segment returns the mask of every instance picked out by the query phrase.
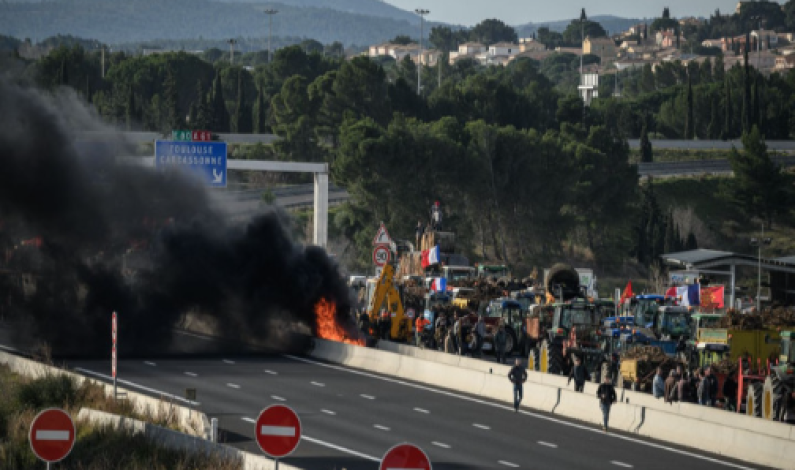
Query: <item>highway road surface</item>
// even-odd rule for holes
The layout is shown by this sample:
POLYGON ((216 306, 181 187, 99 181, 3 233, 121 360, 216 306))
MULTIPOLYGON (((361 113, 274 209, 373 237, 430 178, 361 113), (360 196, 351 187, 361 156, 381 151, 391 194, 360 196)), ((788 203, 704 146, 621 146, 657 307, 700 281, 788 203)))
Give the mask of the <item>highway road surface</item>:
MULTIPOLYGON (((218 420, 222 441, 252 452, 260 452, 254 440, 254 421, 264 407, 278 403, 293 407, 301 417, 304 433, 303 440, 294 454, 282 461, 289 464, 312 470, 375 470, 382 454, 396 443, 411 442, 425 449, 437 470, 534 469, 718 469, 745 469, 758 467, 621 433, 606 433, 592 426, 525 409, 516 414, 509 405, 292 355, 248 356, 219 356, 122 359, 118 367, 121 386, 156 396, 172 395, 182 402, 186 388, 197 388, 197 402, 192 405, 218 420)), ((68 366, 83 374, 109 380, 110 360, 70 360, 68 366)), ((209 339, 186 333, 186 340, 201 342, 209 339)), ((506 378, 505 396, 511 397, 511 386, 506 378)), ((600 413, 594 397, 593 413, 600 413)), ((525 403, 532 402, 533 396, 526 396, 525 403)))

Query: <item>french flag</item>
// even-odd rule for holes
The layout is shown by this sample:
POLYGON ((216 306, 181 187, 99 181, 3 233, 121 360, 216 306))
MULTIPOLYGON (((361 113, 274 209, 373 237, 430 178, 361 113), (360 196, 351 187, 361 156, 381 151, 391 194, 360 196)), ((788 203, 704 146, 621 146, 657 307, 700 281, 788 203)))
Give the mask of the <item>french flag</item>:
POLYGON ((442 292, 446 291, 446 279, 444 278, 434 278, 431 285, 431 289, 436 292, 442 292))
POLYGON ((669 288, 666 292, 666 296, 674 297, 679 300, 681 306, 700 306, 700 284, 692 284, 687 286, 673 287, 669 288))
POLYGON ((423 268, 439 263, 440 253, 439 247, 438 245, 431 249, 422 251, 422 258, 421 260, 423 268))

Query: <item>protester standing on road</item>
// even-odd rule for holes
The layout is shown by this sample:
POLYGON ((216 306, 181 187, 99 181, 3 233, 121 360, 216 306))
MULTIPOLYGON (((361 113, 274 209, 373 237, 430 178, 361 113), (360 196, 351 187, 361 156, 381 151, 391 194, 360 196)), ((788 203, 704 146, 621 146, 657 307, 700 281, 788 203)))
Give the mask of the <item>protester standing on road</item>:
POLYGON ((572 367, 568 380, 567 385, 571 383, 572 379, 574 380, 575 384, 575 392, 582 392, 584 389, 584 384, 588 377, 588 372, 586 366, 582 364, 582 360, 576 356, 574 358, 574 367, 572 367))
POLYGON ((453 335, 454 346, 456 354, 461 355, 463 347, 462 336, 462 320, 459 314, 457 312, 455 315, 455 322, 452 329, 453 335))
POLYGON ((617 401, 617 396, 614 388, 612 384, 611 377, 605 376, 597 391, 597 396, 599 400, 600 406, 603 416, 603 425, 602 427, 603 431, 607 432, 611 405, 617 401))
POLYGON ((703 390, 701 400, 701 405, 713 407, 717 396, 718 386, 718 382, 716 377, 712 373, 711 367, 707 367, 704 373, 704 378, 702 379, 703 385, 703 390))
POLYGON ((677 380, 676 371, 672 369, 670 372, 668 377, 665 382, 664 393, 664 401, 672 405, 674 399, 676 395, 676 386, 677 380))
POLYGON ((523 385, 526 381, 528 376, 526 371, 521 364, 521 360, 517 358, 514 365, 508 375, 509 379, 514 385, 514 405, 515 411, 516 413, 523 398, 523 385))
POLYGON ((665 387, 664 380, 662 376, 662 367, 657 367, 656 374, 653 380, 653 394, 654 398, 661 398, 665 396, 665 387))
POLYGON ((474 328, 474 332, 476 341, 475 351, 473 355, 482 356, 482 349, 483 343, 486 333, 486 328, 483 316, 480 315, 476 324, 474 328))
POLYGON ((507 340, 507 335, 504 324, 500 324, 498 330, 494 336, 494 342, 495 352, 496 358, 498 363, 503 364, 505 361, 505 351, 507 340))

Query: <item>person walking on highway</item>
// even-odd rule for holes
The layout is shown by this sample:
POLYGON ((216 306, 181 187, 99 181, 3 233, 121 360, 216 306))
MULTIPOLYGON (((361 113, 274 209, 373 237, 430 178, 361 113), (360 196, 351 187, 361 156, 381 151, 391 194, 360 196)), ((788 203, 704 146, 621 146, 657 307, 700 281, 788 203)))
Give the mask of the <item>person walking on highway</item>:
POLYGON ((663 372, 661 367, 657 367, 656 374, 653 380, 653 394, 654 398, 663 398, 665 395, 665 382, 662 376, 663 372))
POLYGON ((526 371, 522 365, 521 360, 517 358, 514 365, 508 375, 509 380, 514 384, 514 408, 516 413, 523 398, 523 385, 526 381, 528 376, 526 371))
POLYGON ((507 340, 507 335, 504 324, 500 324, 498 330, 494 336, 495 355, 498 363, 503 364, 505 361, 505 351, 507 340))
POLYGON ((602 428, 607 433, 608 427, 610 410, 613 403, 617 402, 617 396, 610 376, 605 376, 603 379, 603 383, 597 388, 597 397, 598 397, 603 417, 603 424, 602 428))
POLYGON ((584 384, 588 377, 588 372, 586 366, 582 364, 582 360, 576 356, 574 358, 574 365, 571 369, 568 380, 567 385, 569 385, 573 379, 575 383, 575 392, 583 392, 584 388, 584 384))

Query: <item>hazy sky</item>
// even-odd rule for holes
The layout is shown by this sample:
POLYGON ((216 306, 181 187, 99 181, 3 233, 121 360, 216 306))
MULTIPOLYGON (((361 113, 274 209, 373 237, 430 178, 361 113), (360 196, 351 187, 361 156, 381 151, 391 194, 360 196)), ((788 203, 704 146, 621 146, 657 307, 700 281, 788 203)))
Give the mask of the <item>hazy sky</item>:
POLYGON ((517 25, 527 23, 569 19, 579 17, 580 9, 585 6, 588 16, 606 14, 624 17, 649 18, 659 16, 665 6, 669 7, 673 17, 698 16, 708 16, 718 8, 725 13, 733 13, 738 0, 382 0, 400 8, 413 11, 417 8, 424 8, 432 12, 425 19, 455 24, 473 25, 487 18, 497 18, 511 25, 517 25))

